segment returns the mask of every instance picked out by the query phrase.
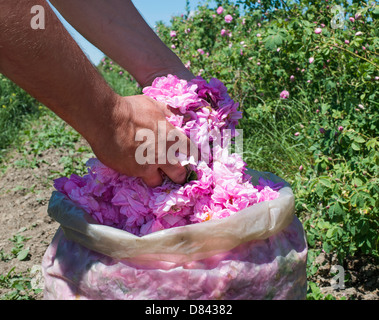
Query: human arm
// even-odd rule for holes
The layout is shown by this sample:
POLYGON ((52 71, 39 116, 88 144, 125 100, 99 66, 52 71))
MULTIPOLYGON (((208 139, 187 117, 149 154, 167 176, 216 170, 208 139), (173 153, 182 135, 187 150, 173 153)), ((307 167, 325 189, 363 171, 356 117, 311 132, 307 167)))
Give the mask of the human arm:
POLYGON ((51 0, 51 2, 65 18, 68 22, 76 28, 83 36, 130 73, 138 82, 143 87, 149 85, 158 76, 168 75, 169 73, 174 74, 183 79, 190 80, 194 77, 192 73, 186 69, 180 60, 160 39, 148 25, 130 0, 51 0))
MULTIPOLYGON (((186 170, 178 164, 174 165, 167 164, 162 166, 156 165, 143 166, 136 163, 135 152, 138 144, 134 139, 136 131, 142 128, 148 128, 157 133, 157 121, 166 121, 166 117, 169 113, 165 105, 155 102, 151 98, 143 96, 121 97, 110 88, 65 29, 47 3, 42 0, 36 0, 31 4, 29 0, 0 0, 0 72, 9 78, 53 111, 75 129, 88 141, 97 157, 106 165, 124 174, 142 177, 147 184, 151 186, 159 185, 162 181, 159 170, 163 170, 174 182, 181 183, 185 181, 186 170), (45 10, 45 29, 32 29, 30 25, 31 16, 30 12, 32 4, 43 6, 45 10)), ((167 129, 173 129, 168 122, 167 129)))

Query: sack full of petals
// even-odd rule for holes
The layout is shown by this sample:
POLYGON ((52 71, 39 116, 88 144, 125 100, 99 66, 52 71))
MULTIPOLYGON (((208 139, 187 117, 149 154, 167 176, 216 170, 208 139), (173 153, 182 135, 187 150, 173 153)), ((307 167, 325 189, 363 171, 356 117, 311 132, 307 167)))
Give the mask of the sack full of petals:
POLYGON ((87 164, 89 173, 81 177, 74 175, 57 179, 48 210, 49 215, 60 223, 60 227, 45 254, 42 263, 45 280, 44 299, 274 299, 304 299, 306 292, 306 260, 307 250, 304 231, 300 222, 294 214, 294 196, 288 183, 273 174, 258 172, 247 168, 239 154, 227 152, 218 139, 231 141, 239 136, 236 127, 241 116, 237 103, 229 96, 223 83, 215 78, 208 82, 198 77, 189 82, 172 75, 156 78, 151 86, 143 89, 143 93, 176 109, 176 113, 167 119, 172 124, 188 136, 198 149, 205 150, 206 158, 183 160, 188 169, 189 175, 185 185, 175 184, 166 176, 162 185, 154 188, 146 186, 140 178, 125 176, 105 166, 98 159, 90 159, 87 164))

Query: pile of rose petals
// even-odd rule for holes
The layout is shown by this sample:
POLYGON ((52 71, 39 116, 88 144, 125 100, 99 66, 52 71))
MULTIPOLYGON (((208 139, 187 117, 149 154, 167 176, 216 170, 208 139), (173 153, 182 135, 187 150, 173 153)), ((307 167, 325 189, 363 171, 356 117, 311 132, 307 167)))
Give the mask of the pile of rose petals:
POLYGON ((172 124, 186 134, 199 149, 204 148, 204 138, 210 152, 206 160, 187 161, 191 178, 184 185, 176 184, 166 177, 162 185, 154 188, 147 186, 140 178, 123 175, 105 166, 98 159, 90 159, 87 164, 89 173, 81 177, 75 174, 55 180, 54 187, 64 194, 102 224, 125 230, 138 236, 142 236, 159 230, 227 217, 247 207, 263 201, 270 201, 280 196, 277 191, 283 184, 274 184, 261 178, 257 187, 252 185, 246 172, 246 165, 239 154, 226 152, 224 146, 216 141, 226 131, 232 140, 236 135, 235 128, 241 116, 238 106, 229 96, 226 88, 220 80, 212 79, 208 82, 198 77, 189 82, 172 75, 156 78, 151 86, 143 89, 143 93, 174 108, 177 112, 167 119, 172 124))

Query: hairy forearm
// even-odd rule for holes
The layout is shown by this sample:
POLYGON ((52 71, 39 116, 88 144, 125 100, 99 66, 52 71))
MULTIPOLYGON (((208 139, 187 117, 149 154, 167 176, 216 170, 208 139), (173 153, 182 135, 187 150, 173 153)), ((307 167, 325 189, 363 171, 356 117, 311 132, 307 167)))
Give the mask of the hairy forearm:
POLYGON ((51 2, 67 20, 71 24, 87 39, 124 68, 143 86, 150 85, 153 79, 157 76, 161 76, 170 73, 177 75, 188 80, 194 76, 185 68, 179 58, 165 45, 148 25, 141 16, 130 0, 52 0, 51 2))
POLYGON ((36 0, 32 2, 25 0, 0 0, 0 71, 53 111, 72 126, 86 138, 92 135, 96 127, 107 122, 104 118, 110 114, 104 110, 112 105, 117 96, 110 88, 89 61, 78 46, 65 29, 47 3, 43 0, 36 0), (42 5, 45 10, 45 29, 32 29, 30 23, 32 17, 31 6, 37 4, 42 5))

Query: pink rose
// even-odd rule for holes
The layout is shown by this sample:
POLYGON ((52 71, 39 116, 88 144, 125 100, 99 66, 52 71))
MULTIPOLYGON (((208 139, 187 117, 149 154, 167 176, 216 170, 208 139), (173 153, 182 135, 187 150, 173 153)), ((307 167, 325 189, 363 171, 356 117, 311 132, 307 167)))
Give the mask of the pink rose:
POLYGON ((322 29, 320 28, 316 28, 314 32, 317 34, 320 34, 322 31, 322 29))
POLYGON ((225 16, 225 22, 230 23, 233 19, 233 17, 232 16, 228 14, 228 15, 225 16))
POLYGON ((219 14, 222 14, 224 10, 222 6, 219 6, 216 11, 218 15, 219 14))
POLYGON ((221 31, 221 36, 225 36, 226 35, 226 31, 227 30, 223 29, 221 31))
POLYGON ((289 98, 289 92, 287 90, 283 90, 280 94, 280 98, 285 99, 289 98))
POLYGON ((314 57, 310 57, 312 58, 309 58, 309 63, 313 63, 314 61, 314 57))
POLYGON ((172 30, 171 32, 170 30, 170 36, 172 37, 176 37, 176 31, 172 30))

